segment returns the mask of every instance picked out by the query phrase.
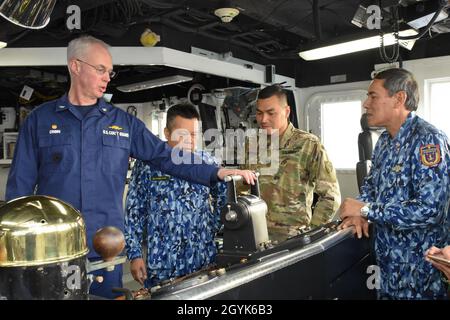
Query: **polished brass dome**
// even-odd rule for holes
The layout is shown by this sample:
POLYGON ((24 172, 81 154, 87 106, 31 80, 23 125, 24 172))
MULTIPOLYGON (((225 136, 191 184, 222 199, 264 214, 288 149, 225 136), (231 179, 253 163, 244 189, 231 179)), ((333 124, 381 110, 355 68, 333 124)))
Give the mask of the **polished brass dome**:
POLYGON ((86 241, 86 230, 84 221, 80 213, 72 206, 56 198, 45 196, 28 196, 15 199, 8 202, 0 208, 0 267, 34 266, 67 261, 83 256, 88 252, 86 241))

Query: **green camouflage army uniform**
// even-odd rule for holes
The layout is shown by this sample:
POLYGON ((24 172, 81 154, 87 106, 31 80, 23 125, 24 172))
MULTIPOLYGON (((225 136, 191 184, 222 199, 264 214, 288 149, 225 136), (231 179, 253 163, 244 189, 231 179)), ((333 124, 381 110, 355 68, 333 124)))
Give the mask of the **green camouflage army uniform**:
MULTIPOLYGON (((299 227, 312 225, 317 226, 331 221, 340 204, 340 192, 335 170, 323 146, 317 137, 304 131, 297 129, 290 123, 280 140, 279 157, 279 166, 275 174, 263 175, 259 177, 261 196, 268 204, 268 215, 267 220, 269 235, 272 240, 283 241, 290 236, 295 234, 299 227), (315 192, 319 196, 315 208, 313 217, 311 207, 313 203, 313 196, 315 192)), ((257 164, 248 164, 247 156, 245 168, 261 172, 262 168, 271 166, 269 164, 261 164, 259 158, 257 164)), ((270 145, 270 137, 267 144, 270 145)))

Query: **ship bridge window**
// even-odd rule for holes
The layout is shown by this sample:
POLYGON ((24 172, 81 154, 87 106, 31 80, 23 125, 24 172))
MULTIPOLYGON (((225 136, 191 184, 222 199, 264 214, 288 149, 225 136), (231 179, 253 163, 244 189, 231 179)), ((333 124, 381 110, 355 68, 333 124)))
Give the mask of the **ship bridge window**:
POLYGON ((360 119, 363 112, 362 104, 366 97, 366 91, 360 90, 354 90, 345 92, 336 92, 318 93, 311 97, 307 103, 308 113, 308 130, 314 134, 320 137, 323 144, 336 170, 341 171, 350 171, 354 172, 356 164, 359 160, 358 143, 358 135, 362 130, 360 124, 360 119))
POLYGON ((355 169, 355 164, 359 161, 357 139, 358 135, 361 131, 360 123, 361 113, 361 100, 349 100, 351 101, 338 102, 322 103, 321 107, 322 123, 322 141, 332 162, 336 169, 355 169))
POLYGON ((438 79, 426 80, 426 100, 428 104, 428 109, 430 114, 429 118, 431 123, 441 130, 445 132, 448 137, 450 137, 450 123, 448 120, 450 117, 450 111, 449 98, 448 100, 450 89, 450 78, 446 78, 442 79, 438 79))
POLYGON ((153 134, 160 138, 161 140, 166 141, 166 139, 164 135, 164 129, 166 124, 167 112, 165 111, 155 111, 150 114, 151 119, 149 125, 147 125, 147 126, 153 134))

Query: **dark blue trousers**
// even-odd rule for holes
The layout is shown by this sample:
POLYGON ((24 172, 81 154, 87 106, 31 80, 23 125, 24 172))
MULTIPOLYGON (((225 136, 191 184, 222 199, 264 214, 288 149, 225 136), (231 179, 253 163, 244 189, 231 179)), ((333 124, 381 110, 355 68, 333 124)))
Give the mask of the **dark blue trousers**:
MULTIPOLYGON (((103 276, 103 282, 99 283, 95 281, 90 286, 89 294, 109 299, 113 299, 119 296, 123 295, 123 293, 113 293, 112 288, 116 287, 121 288, 123 287, 122 278, 123 274, 123 270, 122 265, 116 265, 113 271, 108 271, 105 269, 97 270, 90 273, 96 276, 103 276)), ((98 259, 90 259, 91 262, 98 259)))

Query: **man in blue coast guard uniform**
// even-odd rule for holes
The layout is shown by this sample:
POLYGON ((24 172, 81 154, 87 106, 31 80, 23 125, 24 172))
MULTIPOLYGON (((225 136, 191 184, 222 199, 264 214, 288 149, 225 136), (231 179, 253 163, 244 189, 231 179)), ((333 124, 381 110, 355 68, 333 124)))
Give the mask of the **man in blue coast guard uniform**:
MULTIPOLYGON (((90 36, 83 36, 70 42, 67 51, 67 58, 71 84, 69 92, 59 99, 45 103, 33 111, 26 119, 20 131, 14 158, 7 182, 6 199, 10 200, 22 196, 36 194, 53 196, 71 204, 83 214, 87 230, 87 239, 90 250, 88 257, 92 260, 99 259, 98 255, 92 248, 92 239, 98 229, 107 226, 114 226, 123 230, 124 219, 122 197, 125 184, 129 156, 146 161, 151 165, 170 174, 208 186, 212 185, 229 174, 241 174, 248 182, 253 183, 254 175, 251 171, 238 171, 227 169, 204 163, 200 164, 183 164, 175 165, 171 158, 172 149, 146 129, 144 123, 131 115, 105 102, 102 98, 108 84, 115 73, 112 69, 112 59, 106 43, 90 36)), ((122 267, 116 267, 114 273, 101 270, 96 273, 104 277, 103 283, 92 283, 91 293, 106 297, 113 297, 111 287, 122 287, 122 267)))
POLYGON ((434 245, 441 247, 447 244, 449 227, 448 217, 450 194, 449 167, 450 163, 449 145, 448 140, 444 133, 414 114, 418 104, 418 88, 412 74, 404 69, 389 69, 377 74, 368 89, 368 97, 364 103, 370 126, 386 127, 386 131, 381 136, 376 145, 373 155, 371 171, 366 179, 358 200, 346 199, 341 206, 340 213, 343 223, 341 227, 355 226, 359 237, 364 233, 368 237, 368 220, 374 224, 375 250, 377 264, 380 268, 381 286, 379 293, 380 299, 442 299, 446 297, 446 288, 439 273, 424 256, 428 248, 434 245))
MULTIPOLYGON (((213 262, 216 254, 216 247, 214 241, 214 236, 221 226, 220 217, 220 209, 226 204, 226 183, 218 183, 211 188, 167 175, 141 161, 136 161, 132 174, 127 199, 125 221, 125 234, 127 255, 131 263, 131 272, 134 279, 148 288, 157 284, 164 280, 186 275, 199 270, 213 262), (147 267, 143 261, 142 243, 146 243, 147 249, 147 267), (146 233, 146 241, 143 240, 146 233)), ((189 151, 195 151, 196 134, 198 126, 199 114, 192 105, 180 104, 171 107, 167 113, 167 124, 164 132, 170 147, 180 147, 189 151)), ((196 151, 205 161, 213 163, 214 159, 206 152, 196 151)))

